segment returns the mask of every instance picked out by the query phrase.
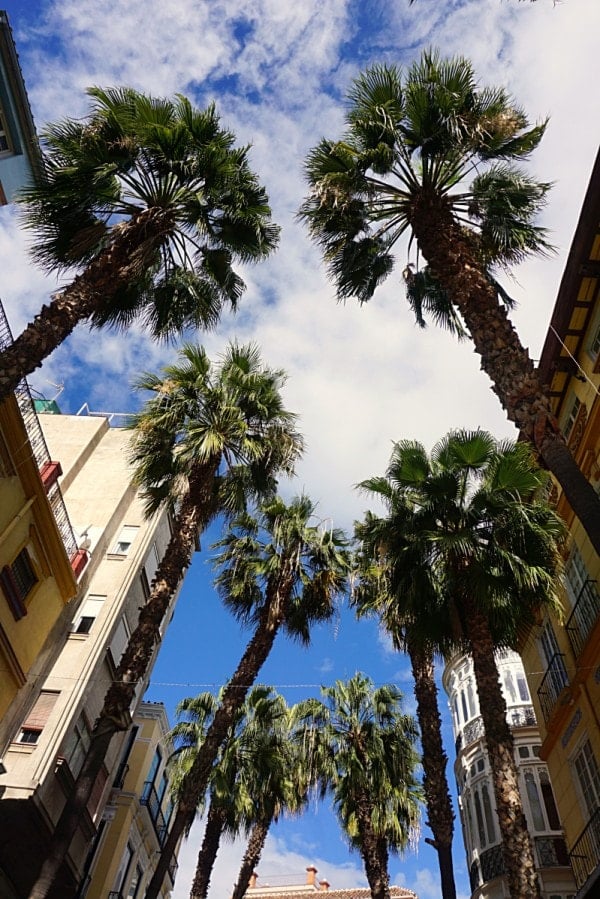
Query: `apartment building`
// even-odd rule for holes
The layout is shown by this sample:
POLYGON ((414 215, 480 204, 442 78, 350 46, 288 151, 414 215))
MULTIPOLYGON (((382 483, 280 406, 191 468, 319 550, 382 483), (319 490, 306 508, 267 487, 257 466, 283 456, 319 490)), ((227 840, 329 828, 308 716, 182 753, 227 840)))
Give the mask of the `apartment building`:
MULTIPOLYGON (((0 869, 4 878, 4 895, 12 898, 26 896, 36 871, 31 859, 42 858, 50 833, 82 764, 92 726, 147 594, 157 565, 171 536, 170 523, 166 512, 146 521, 143 505, 132 482, 127 458, 128 432, 112 426, 106 417, 41 414, 39 420, 51 457, 59 461, 60 473, 57 478, 79 548, 86 556, 86 567, 81 573, 76 598, 63 609, 35 669, 35 674, 22 686, 1 723, 5 734, 4 773, 0 777, 0 869)), ((124 733, 113 739, 104 767, 98 778, 82 825, 74 841, 55 893, 57 899, 79 896, 90 847, 96 836, 129 733, 124 733)), ((143 694, 146 684, 139 684, 132 712, 143 694)))
POLYGON ((0 205, 12 202, 21 186, 30 178, 33 169, 39 164, 40 156, 39 145, 11 28, 6 13, 0 9, 0 205))
MULTIPOLYGON (((600 561, 557 484, 550 492, 570 530, 565 553, 564 618, 546 615, 532 631, 521 652, 540 728, 540 757, 548 767, 580 898, 598 896, 600 889, 600 595, 598 587, 600 561)), ((600 491, 600 177, 600 152, 593 170, 565 268, 538 369, 551 397, 554 413, 578 463, 592 484, 600 491)))
MULTIPOLYGON (((468 655, 457 655, 444 669, 443 684, 449 698, 455 739, 456 758, 454 765, 459 809, 473 899, 504 899, 508 893, 491 771, 486 747, 472 660, 468 655)), ((503 692, 507 705, 507 719, 513 735, 520 790, 529 831, 532 837, 537 868, 543 895, 546 899, 574 899, 576 890, 564 836, 547 767, 540 757, 541 739, 523 667, 519 655, 509 650, 498 650, 496 657, 503 692)))

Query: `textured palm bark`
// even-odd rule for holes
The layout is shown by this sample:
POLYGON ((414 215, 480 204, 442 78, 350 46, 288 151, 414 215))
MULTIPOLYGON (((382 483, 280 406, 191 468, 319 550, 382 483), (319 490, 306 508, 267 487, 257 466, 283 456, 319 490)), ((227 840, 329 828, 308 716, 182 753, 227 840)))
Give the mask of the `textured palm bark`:
POLYGON ((427 840, 437 851, 442 893, 442 899, 456 899, 456 888, 453 870, 452 849, 454 826, 454 816, 446 773, 447 757, 443 747, 441 728, 441 719, 437 697, 438 693, 434 677, 434 667, 432 654, 419 648, 408 638, 407 645, 415 685, 414 690, 417 703, 417 716, 421 733, 423 782, 428 818, 427 823, 433 834, 434 840, 427 840))
POLYGON ((253 872, 257 869, 270 827, 271 823, 271 819, 267 820, 263 819, 256 822, 252 828, 248 842, 246 851, 243 858, 238 877, 231 899, 242 899, 246 892, 253 872))
POLYGON ((199 533, 207 523, 207 512, 212 506, 211 488, 218 465, 213 463, 203 467, 190 482, 190 492, 183 501, 170 540, 156 574, 148 601, 141 609, 137 625, 130 637, 113 681, 105 697, 103 707, 93 727, 89 748, 72 792, 68 797, 55 829, 39 874, 30 894, 30 899, 46 899, 84 816, 95 782, 102 768, 112 738, 117 732, 127 730, 131 723, 130 708, 138 682, 147 675, 154 652, 155 646, 160 640, 160 629, 171 600, 181 581, 194 553, 199 533))
POLYGON ((390 899, 388 864, 388 849, 386 840, 376 835, 372 825, 372 818, 373 808, 369 797, 366 793, 358 799, 357 808, 357 817, 359 833, 359 849, 365 868, 365 872, 371 893, 372 899, 390 899))
POLYGON ((516 332, 478 260, 473 237, 455 222, 447 198, 424 188, 414 202, 410 221, 419 246, 435 277, 452 298, 470 332, 476 351, 481 356, 481 367, 491 379, 492 386, 509 418, 535 448, 543 465, 554 475, 561 486, 569 503, 585 529, 596 551, 600 554, 600 500, 576 463, 557 425, 548 396, 526 348, 522 345, 516 332))
POLYGON ((206 734, 204 741, 185 779, 177 810, 168 836, 163 847, 153 876, 146 890, 146 899, 157 899, 165 877, 182 835, 192 823, 199 803, 205 793, 213 765, 239 710, 272 648, 279 629, 285 618, 285 608, 293 586, 293 577, 288 563, 276 581, 267 588, 267 600, 252 638, 249 642, 235 672, 224 691, 221 703, 206 734))
POLYGON ((206 899, 210 882, 210 879, 226 822, 226 810, 211 801, 201 848, 198 857, 197 865, 191 891, 192 899, 206 899))
POLYGON ((466 596, 463 601, 466 634, 470 644, 488 755, 490 761, 496 805, 502 841, 503 855, 511 899, 541 899, 540 887, 536 871, 533 844, 528 831, 519 789, 512 734, 506 721, 507 709, 501 688, 494 656, 494 646, 487 621, 476 602, 466 596))
POLYGON ((52 352, 71 334, 77 324, 88 319, 122 288, 138 277, 143 263, 139 258, 139 248, 143 245, 159 245, 173 225, 173 214, 162 209, 152 208, 143 211, 126 222, 114 227, 111 243, 68 286, 54 296, 50 304, 43 306, 40 312, 11 345, 0 352, 0 400, 15 390, 21 380, 35 371, 52 352))

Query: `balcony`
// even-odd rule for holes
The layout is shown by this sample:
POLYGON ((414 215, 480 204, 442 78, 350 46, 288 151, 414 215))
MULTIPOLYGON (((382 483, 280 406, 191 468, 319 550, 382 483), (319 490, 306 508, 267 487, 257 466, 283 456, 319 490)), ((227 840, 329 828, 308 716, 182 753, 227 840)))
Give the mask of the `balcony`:
MULTIPOLYGON (((15 396, 27 433, 34 459, 41 473, 48 473, 52 462, 33 402, 27 381, 23 379, 15 390, 15 396)), ((60 488, 56 480, 47 482, 47 496, 69 559, 73 561, 78 549, 75 536, 72 528, 60 488)), ((3 307, 0 301, 0 350, 12 344, 13 338, 3 307)))
POLYGON ((161 802, 155 790, 153 782, 147 781, 144 786, 141 798, 141 804, 147 808, 150 817, 157 837, 160 848, 162 849, 167 838, 168 829, 164 815, 161 809, 161 802))
POLYGON ((561 837, 534 837, 534 844, 539 868, 554 867, 569 867, 569 856, 564 839, 561 837))
POLYGON ((600 808, 598 808, 575 843, 569 854, 569 858, 578 890, 582 887, 600 864, 600 808))
POLYGON ((567 686, 569 682, 564 659, 564 654, 560 653, 555 653, 552 657, 549 664, 540 686, 537 691, 544 718, 547 723, 550 718, 554 708, 563 689, 567 686))
POLYGON ((537 723, 534 710, 531 705, 523 705, 525 706, 512 707, 507 710, 507 722, 511 728, 535 726, 537 723))
POLYGON ((592 631, 597 620, 600 615, 600 597, 594 580, 587 580, 582 587, 572 612, 566 623, 566 630, 576 659, 580 656, 587 640, 592 631))

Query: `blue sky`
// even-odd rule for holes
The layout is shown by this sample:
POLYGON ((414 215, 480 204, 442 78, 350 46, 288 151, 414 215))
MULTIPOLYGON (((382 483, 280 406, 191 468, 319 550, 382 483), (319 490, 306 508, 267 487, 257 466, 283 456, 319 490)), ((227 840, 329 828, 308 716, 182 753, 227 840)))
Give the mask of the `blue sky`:
MULTIPOLYGON (((306 490, 319 504, 319 514, 348 529, 365 505, 351 485, 386 468, 392 440, 417 437, 429 447, 451 427, 487 427, 500 437, 512 433, 469 345, 458 346, 449 335, 431 329, 418 333, 406 306, 398 269, 367 307, 337 305, 316 253, 294 217, 304 192, 301 169, 303 155, 324 133, 334 137, 342 128, 344 95, 351 78, 365 65, 376 62, 408 63, 427 45, 471 57, 482 82, 506 84, 534 120, 551 115, 548 132, 530 167, 540 178, 556 182, 543 220, 558 250, 554 258, 522 264, 507 285, 520 304, 514 318, 524 343, 539 354, 598 143, 597 36, 600 31, 600 4, 591 0, 521 2, 506 0, 387 0, 97 0, 6 0, 38 129, 53 118, 84 114, 86 85, 128 84, 163 96, 183 91, 200 105, 215 98, 225 124, 253 146, 251 161, 269 190, 275 218, 283 227, 280 251, 268 262, 243 272, 249 286, 238 315, 202 340, 215 356, 229 337, 258 341, 268 362, 290 372, 285 400, 299 415, 309 449, 291 491, 306 490)), ((201 555, 191 568, 148 695, 172 708, 181 697, 224 682, 235 666, 247 637, 221 609, 211 590, 209 566, 201 555)), ((153 370, 168 360, 174 349, 150 344, 137 327, 125 335, 79 329, 31 381, 37 389, 52 397, 60 384, 62 410, 74 413, 84 401, 94 410, 127 411, 135 405, 129 386, 140 369, 153 370)), ((363 670, 379 683, 395 679, 413 701, 405 663, 381 641, 374 622, 356 623, 344 609, 335 625, 317 629, 310 652, 292 646, 282 637, 261 678, 278 686, 291 703, 323 683, 363 670)), ((272 832, 260 870, 263 882, 279 875, 303 878, 305 865, 314 862, 335 888, 364 883, 359 857, 351 856, 328 811, 315 807, 304 818, 281 823, 272 832)), ((14 210, 0 209, 0 294, 16 334, 58 283, 32 268, 14 210)), ((414 888, 421 899, 439 897, 434 850, 421 842, 418 853, 392 865, 392 880, 414 888)), ((244 847, 225 845, 213 879, 212 897, 228 895, 244 847)), ((175 899, 187 896, 202 828, 198 825, 182 855, 175 899)), ((456 836, 457 877, 463 897, 469 894, 460 835, 456 836)))

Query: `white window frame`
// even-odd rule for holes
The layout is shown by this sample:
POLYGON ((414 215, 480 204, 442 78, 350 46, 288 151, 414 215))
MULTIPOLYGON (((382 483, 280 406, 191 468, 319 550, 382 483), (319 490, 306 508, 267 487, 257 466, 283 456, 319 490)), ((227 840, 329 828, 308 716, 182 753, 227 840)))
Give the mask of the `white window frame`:
POLYGON ((98 594, 89 594, 87 598, 82 603, 72 623, 71 632, 83 636, 87 636, 93 629, 96 619, 100 613, 107 596, 98 594), (93 619, 87 630, 79 630, 83 619, 93 619))
POLYGON ((122 556, 127 556, 139 532, 139 526, 133 526, 129 525, 122 527, 111 554, 122 556))

